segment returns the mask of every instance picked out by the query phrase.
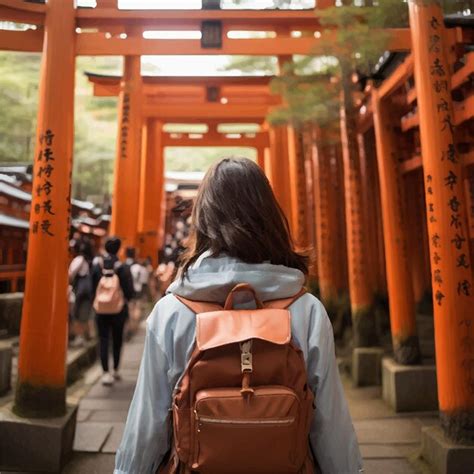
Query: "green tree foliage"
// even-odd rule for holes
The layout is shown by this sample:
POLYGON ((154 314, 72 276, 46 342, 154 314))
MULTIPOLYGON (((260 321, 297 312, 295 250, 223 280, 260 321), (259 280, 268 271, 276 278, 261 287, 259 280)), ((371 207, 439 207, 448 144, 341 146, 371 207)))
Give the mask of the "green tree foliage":
POLYGON ((180 147, 174 147, 166 149, 165 158, 165 165, 167 170, 176 171, 202 171, 207 170, 209 166, 222 158, 232 156, 245 157, 256 160, 256 150, 251 148, 233 147, 204 147, 200 148, 180 147))
MULTIPOLYGON (((110 189, 111 164, 115 151, 115 146, 117 106, 115 98, 92 98, 92 89, 83 72, 89 70, 110 73, 120 73, 121 65, 117 58, 78 58, 76 68, 75 131, 73 196, 83 199, 89 194, 102 194, 110 189), (105 170, 107 174, 104 181, 100 170, 105 170), (104 166, 103 160, 111 162, 104 166)), ((0 109, 2 113, 0 117, 0 163, 29 163, 33 161, 38 100, 38 89, 41 54, 32 54, 0 52, 0 109)))
POLYGON ((18 54, 3 52, 0 55, 0 162, 26 162, 31 160, 34 145, 36 117, 40 55, 32 54, 18 54))
POLYGON ((282 74, 273 81, 273 88, 285 97, 285 105, 269 116, 270 122, 280 123, 286 121, 298 125, 307 122, 314 122, 326 128, 338 120, 341 91, 345 97, 351 97, 353 86, 351 75, 356 72, 368 74, 381 56, 389 39, 388 35, 379 25, 386 22, 386 17, 380 15, 385 3, 393 8, 393 0, 382 0, 378 7, 363 8, 350 5, 342 7, 329 8, 318 12, 322 29, 320 38, 317 42, 317 52, 309 56, 295 59, 286 66, 282 74))
POLYGON ((89 195, 100 196, 105 196, 111 192, 113 173, 113 163, 115 156, 117 125, 117 98, 113 97, 101 98, 93 97, 91 85, 84 73, 91 72, 115 75, 120 75, 122 70, 122 59, 117 57, 79 57, 76 62, 75 130, 73 184, 73 195, 79 199, 87 199, 89 195))
POLYGON ((321 74, 305 76, 289 75, 273 81, 272 86, 273 92, 283 95, 286 99, 286 105, 277 109, 269 114, 268 118, 271 123, 275 125, 282 125, 290 122, 297 128, 308 122, 315 122, 325 127, 329 126, 338 116, 339 112, 338 92, 338 88, 333 86, 329 81, 329 77, 321 74))
MULTIPOLYGON (((117 131, 117 99, 113 97, 93 97, 92 87, 84 72, 120 75, 123 67, 121 57, 79 57, 76 62, 74 163, 73 176, 73 196, 79 199, 86 199, 91 196, 105 197, 111 193, 112 187, 117 131)), ((40 54, 9 53, 0 52, 0 109, 2 113, 0 117, 0 163, 31 163, 33 159, 38 97, 39 70, 41 58, 40 54)), ((198 171, 207 169, 214 161, 225 155, 242 155, 255 159, 255 150, 238 148, 168 148, 166 155, 166 169, 176 171, 198 171)), ((143 68, 154 73, 158 72, 155 64, 145 64, 143 68)), ((191 126, 189 132, 193 131, 191 126)))
MULTIPOLYGON (((272 82, 273 91, 280 94, 285 98, 285 106, 273 111, 269 116, 269 121, 276 124, 291 123, 298 126, 309 121, 328 127, 331 122, 338 121, 341 85, 352 90, 351 74, 355 73, 369 75, 388 45, 389 37, 383 28, 403 28, 409 26, 408 5, 406 0, 343 0, 343 6, 335 7, 317 11, 322 26, 321 37, 318 41, 318 52, 309 51, 306 57, 294 57, 292 62, 288 63, 278 78, 272 82), (334 30, 338 31, 335 36, 330 33, 334 30), (334 79, 329 81, 331 75, 334 79)), ((258 70, 266 74, 270 72, 275 61, 270 58, 260 59, 249 57, 232 61, 227 69, 240 69, 243 73, 258 70)), ((445 13, 457 13, 468 10, 474 11, 474 0, 440 0, 445 13)), ((290 4, 294 7, 302 5, 296 0, 285 2, 286 8, 290 4)), ((274 0, 273 7, 277 8, 282 5, 278 0, 274 0)), ((351 94, 346 89, 346 96, 351 94)), ((423 1, 439 1, 437 0, 419 0, 423 1)), ((238 4, 240 0, 232 0, 238 4)))
POLYGON ((269 56, 234 56, 224 70, 229 71, 239 71, 240 73, 244 73, 248 75, 274 75, 277 71, 277 58, 269 56))

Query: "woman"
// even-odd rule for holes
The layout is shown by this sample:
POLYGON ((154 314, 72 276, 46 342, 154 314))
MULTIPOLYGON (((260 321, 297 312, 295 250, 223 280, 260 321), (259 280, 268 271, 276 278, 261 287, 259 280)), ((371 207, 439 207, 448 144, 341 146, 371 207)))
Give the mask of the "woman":
POLYGON ((127 303, 134 295, 133 282, 129 267, 121 263, 117 255, 121 246, 121 240, 116 237, 109 237, 105 244, 106 255, 97 259, 93 269, 92 277, 93 283, 94 305, 96 313, 96 320, 98 332, 101 364, 103 369, 102 384, 108 386, 113 385, 114 381, 121 379, 119 369, 123 340, 124 327, 128 316, 128 307, 127 303), (109 344, 110 334, 112 334, 113 364, 113 374, 109 370, 109 344), (103 313, 99 308, 98 301, 101 297, 107 308, 103 313), (115 280, 117 288, 107 282, 115 280))
MULTIPOLYGON (((178 278, 169 288, 166 296, 160 300, 147 321, 147 332, 143 357, 136 389, 129 413, 121 445, 117 453, 115 474, 155 473, 170 448, 170 434, 169 414, 173 391, 184 371, 195 343, 195 316, 177 297, 222 304, 233 287, 240 283, 249 283, 255 290, 260 301, 286 298, 297 294, 304 284, 307 271, 307 259, 293 250, 286 220, 272 192, 269 182, 258 166, 251 160, 228 158, 214 165, 207 173, 200 188, 193 212, 190 234, 178 278)), ((292 340, 303 352, 307 370, 308 383, 315 396, 316 401, 311 423, 310 444, 322 474, 356 474, 361 468, 360 453, 341 385, 335 358, 332 328, 324 307, 313 295, 306 293, 290 305, 292 340)))

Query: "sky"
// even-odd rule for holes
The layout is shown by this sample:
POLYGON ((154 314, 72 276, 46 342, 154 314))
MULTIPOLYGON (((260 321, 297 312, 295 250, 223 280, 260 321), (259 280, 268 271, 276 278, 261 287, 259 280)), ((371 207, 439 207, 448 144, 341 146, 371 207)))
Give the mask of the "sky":
MULTIPOLYGON (((119 8, 126 9, 201 9, 201 0, 119 0, 119 8)), ((241 8, 254 9, 260 9, 271 8, 273 4, 272 0, 241 0, 241 8)), ((314 4, 314 0, 293 0, 294 8, 311 8, 314 4)), ((78 4, 81 6, 95 6, 95 0, 78 0, 78 4)), ((232 0, 221 0, 223 9, 232 5, 235 9, 232 0)))
MULTIPOLYGON (((136 9, 141 8, 149 9, 153 8, 166 9, 201 9, 201 0, 119 0, 119 8, 132 8, 136 9)), ((271 8, 273 3, 272 0, 241 0, 241 7, 244 8, 258 9, 271 8)), ((294 0, 295 8, 310 8, 314 5, 314 0, 294 0)), ((229 5, 233 5, 231 0, 221 0, 223 8, 225 8, 229 5)))
POLYGON ((148 75, 148 69, 150 69, 150 75, 159 74, 157 75, 185 76, 189 75, 196 76, 231 75, 238 75, 239 71, 224 71, 223 68, 229 63, 230 58, 226 56, 142 56, 142 75, 148 75))

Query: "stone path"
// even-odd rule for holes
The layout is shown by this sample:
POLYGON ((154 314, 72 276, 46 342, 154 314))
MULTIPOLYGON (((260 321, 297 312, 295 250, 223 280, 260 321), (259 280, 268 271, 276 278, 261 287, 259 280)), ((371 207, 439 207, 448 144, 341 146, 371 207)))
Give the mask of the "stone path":
MULTIPOLYGON (((120 442, 139 367, 144 339, 144 328, 142 327, 132 340, 124 346, 122 369, 123 380, 110 387, 103 387, 98 379, 101 370, 96 369, 96 382, 81 401, 79 407, 74 458, 63 471, 64 474, 98 474, 113 473, 114 454, 120 442)), ((381 391, 380 387, 352 388, 349 380, 343 376, 345 389, 364 460, 365 474, 430 474, 430 470, 414 461, 419 449, 421 426, 436 423, 436 414, 425 413, 402 416, 394 414, 381 399, 381 391)))
POLYGON ((437 414, 425 412, 406 415, 397 415, 381 400, 381 387, 352 388, 349 378, 343 377, 345 391, 364 462, 365 474, 431 474, 431 470, 417 459, 420 448, 421 427, 437 423, 437 414))
POLYGON ((79 406, 74 447, 75 453, 73 459, 62 472, 66 474, 104 474, 113 472, 115 453, 120 443, 129 407, 134 390, 144 344, 145 330, 143 325, 129 342, 124 345, 121 367, 122 380, 117 382, 111 387, 104 387, 100 381, 101 369, 97 366, 94 370, 93 376, 96 380, 92 387, 81 400, 79 406))

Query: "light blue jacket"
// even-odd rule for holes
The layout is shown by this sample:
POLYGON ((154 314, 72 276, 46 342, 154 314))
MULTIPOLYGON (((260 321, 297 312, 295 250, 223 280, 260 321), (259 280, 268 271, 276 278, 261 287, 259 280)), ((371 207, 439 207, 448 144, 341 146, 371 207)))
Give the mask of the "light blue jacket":
MULTIPOLYGON (((175 298, 174 294, 197 300, 223 303, 228 293, 236 284, 244 282, 252 284, 261 300, 289 297, 297 293, 304 283, 304 275, 298 270, 270 264, 247 264, 226 256, 211 258, 207 253, 202 255, 189 271, 189 280, 176 280, 170 287, 167 295, 159 301, 148 318, 144 351, 135 392, 130 408, 122 441, 116 456, 116 468, 113 474, 154 474, 168 449, 170 436, 168 420, 173 391, 184 371, 195 341, 195 315, 175 298)), ((307 365, 309 385, 315 394, 315 410, 310 436, 311 444, 323 474, 357 474, 361 469, 361 456, 340 380, 335 357, 332 327, 324 307, 318 299, 309 294, 305 294, 290 306, 293 340, 303 351, 307 365)))

